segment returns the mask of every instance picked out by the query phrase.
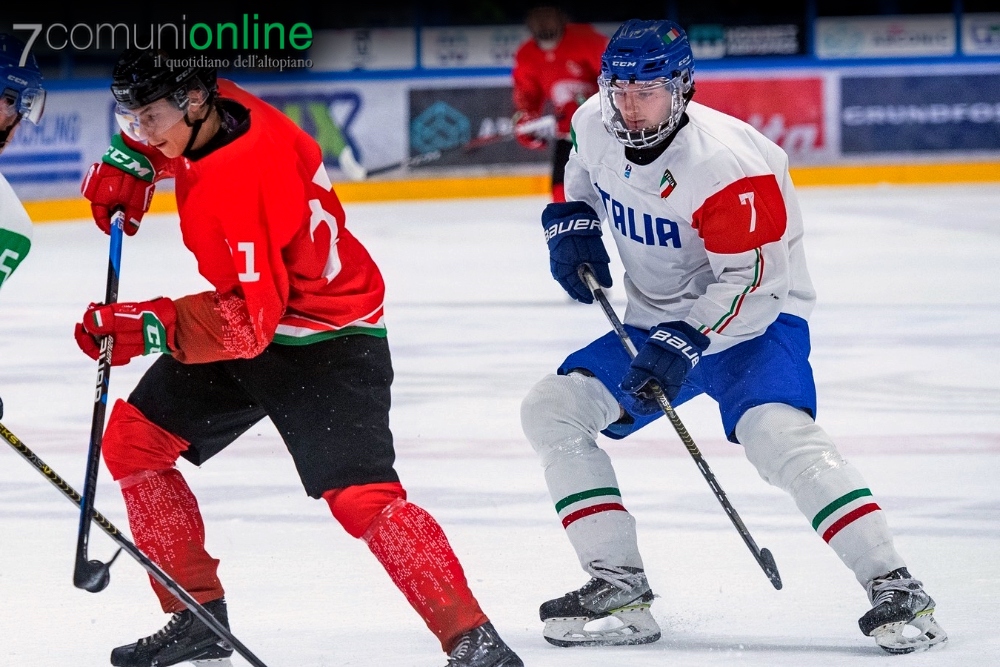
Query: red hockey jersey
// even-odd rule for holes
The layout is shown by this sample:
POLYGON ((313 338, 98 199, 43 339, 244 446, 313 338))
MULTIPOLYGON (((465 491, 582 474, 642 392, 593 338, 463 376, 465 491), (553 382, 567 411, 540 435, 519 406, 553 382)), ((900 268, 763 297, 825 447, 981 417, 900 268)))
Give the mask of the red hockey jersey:
POLYGON ((173 176, 184 244, 196 257, 200 273, 216 290, 176 299, 178 314, 175 358, 188 364, 257 356, 270 342, 297 345, 351 333, 384 335, 383 310, 384 283, 379 270, 365 248, 345 228, 345 213, 331 186, 317 143, 281 112, 231 82, 219 80, 219 96, 236 101, 251 111, 248 132, 195 162, 184 157, 168 160, 160 154, 151 156, 159 178, 173 176))
POLYGON ((513 100, 515 109, 533 114, 541 114, 546 101, 551 101, 558 121, 557 130, 561 136, 568 136, 572 116, 577 107, 598 90, 597 81, 600 71, 600 60, 609 40, 588 24, 567 24, 562 39, 552 51, 542 50, 532 38, 522 44, 516 53, 512 72, 513 82, 513 100))

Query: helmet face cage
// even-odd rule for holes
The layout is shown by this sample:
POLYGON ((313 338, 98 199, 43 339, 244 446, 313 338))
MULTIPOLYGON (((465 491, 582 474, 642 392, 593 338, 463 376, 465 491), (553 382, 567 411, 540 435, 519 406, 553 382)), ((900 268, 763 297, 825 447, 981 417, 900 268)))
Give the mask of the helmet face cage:
POLYGON ((42 78, 40 73, 26 67, 6 66, 0 61, 0 93, 4 99, 8 101, 18 115, 37 125, 43 116, 46 95, 42 85, 42 78))
POLYGON ((14 129, 23 118, 38 126, 42 118, 46 98, 42 83, 43 78, 35 56, 29 53, 25 54, 25 44, 11 35, 0 33, 0 129, 0 152, 4 149, 14 129))
POLYGON ((690 90, 690 84, 685 87, 685 80, 690 82, 690 78, 680 74, 671 78, 663 78, 641 82, 629 82, 603 76, 598 79, 602 118, 605 127, 619 142, 628 147, 640 149, 653 147, 669 137, 678 125, 686 107, 686 92, 690 90))
POLYGON ((18 104, 18 110, 20 114, 34 125, 38 125, 43 115, 46 97, 46 91, 39 87, 34 88, 26 88, 20 93, 18 104))
POLYGON ((688 102, 693 94, 693 57, 687 35, 677 23, 665 20, 650 21, 634 19, 623 23, 612 37, 601 59, 601 74, 598 80, 604 125, 609 133, 625 146, 635 148, 649 148, 667 139, 678 127, 688 102))

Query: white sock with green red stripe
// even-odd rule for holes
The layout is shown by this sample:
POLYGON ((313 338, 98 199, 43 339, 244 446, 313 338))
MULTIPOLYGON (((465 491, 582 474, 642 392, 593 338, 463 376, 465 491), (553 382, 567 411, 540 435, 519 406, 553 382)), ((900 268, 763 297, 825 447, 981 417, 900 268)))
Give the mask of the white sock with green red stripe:
POLYGON ((545 476, 557 513, 584 570, 592 573, 591 568, 594 563, 643 568, 642 560, 638 551, 635 521, 624 505, 612 465, 606 453, 595 445, 592 450, 556 461, 546 469, 545 476))
POLYGON ((522 403, 522 426, 527 437, 539 455, 545 471, 545 478, 557 513, 585 571, 590 572, 592 563, 643 568, 638 550, 634 518, 625 509, 610 457, 596 445, 597 434, 620 416, 620 405, 598 379, 573 373, 566 376, 548 375, 534 386, 522 403))
POLYGON ((882 511, 860 473, 839 454, 829 436, 805 413, 788 405, 773 403, 749 409, 736 426, 737 437, 744 446, 748 458, 765 481, 788 492, 822 538, 829 544, 862 584, 905 565, 893 546, 892 537, 882 511))

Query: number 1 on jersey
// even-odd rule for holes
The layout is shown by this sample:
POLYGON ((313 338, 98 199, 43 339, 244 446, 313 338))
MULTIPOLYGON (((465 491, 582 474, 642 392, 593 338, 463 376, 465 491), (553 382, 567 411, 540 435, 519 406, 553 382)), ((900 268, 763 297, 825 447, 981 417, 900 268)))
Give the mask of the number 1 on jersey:
POLYGON ((260 278, 260 273, 255 271, 255 247, 253 242, 239 242, 237 245, 238 251, 243 252, 245 256, 245 268, 244 272, 238 274, 238 277, 241 282, 257 282, 260 278))
POLYGON ((754 233, 756 225, 756 212, 754 204, 754 191, 739 194, 739 199, 742 205, 750 204, 751 215, 749 231, 754 233))

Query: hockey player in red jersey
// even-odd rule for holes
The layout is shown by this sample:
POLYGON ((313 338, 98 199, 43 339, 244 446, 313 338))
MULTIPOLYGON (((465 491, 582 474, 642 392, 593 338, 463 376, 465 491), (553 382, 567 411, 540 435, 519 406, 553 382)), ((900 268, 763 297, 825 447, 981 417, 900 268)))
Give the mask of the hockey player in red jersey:
MULTIPOLYGON (((597 91, 597 78, 600 72, 600 59, 608 40, 589 25, 569 23, 566 14, 558 7, 545 6, 532 9, 527 16, 526 23, 532 35, 516 52, 512 73, 515 128, 539 118, 547 102, 554 108, 557 124, 553 151, 552 174, 552 199, 557 202, 565 201, 563 181, 565 167, 572 145, 569 139, 571 118, 578 106, 597 91)), ((540 149, 548 146, 547 139, 529 132, 516 134, 519 143, 529 148, 540 149)))
MULTIPOLYGON (((216 561, 205 549, 205 529, 197 502, 175 463, 179 456, 201 466, 261 419, 270 417, 289 449, 307 494, 327 502, 331 512, 349 534, 364 541, 449 654, 448 667, 520 667, 523 663, 500 638, 470 591, 460 564, 438 523, 425 511, 409 501, 393 467, 394 453, 388 417, 393 372, 383 319, 383 279, 369 254, 345 227, 345 213, 329 181, 318 144, 279 111, 208 69, 167 70, 161 53, 128 50, 117 62, 112 85, 121 132, 103 159, 91 168, 82 186, 99 226, 107 232, 112 211, 124 208, 128 235, 136 234, 157 180, 173 176, 183 238, 213 290, 174 299, 162 297, 141 303, 91 304, 75 332, 79 346, 96 359, 102 336, 114 335, 113 365, 124 364, 137 355, 162 352, 126 400, 114 405, 103 440, 104 463, 121 487, 135 543, 228 628, 228 613, 216 561)), ((163 667, 183 661, 225 659, 233 652, 161 585, 152 583, 164 611, 174 615, 165 629, 112 651, 111 664, 121 667, 163 667)))

